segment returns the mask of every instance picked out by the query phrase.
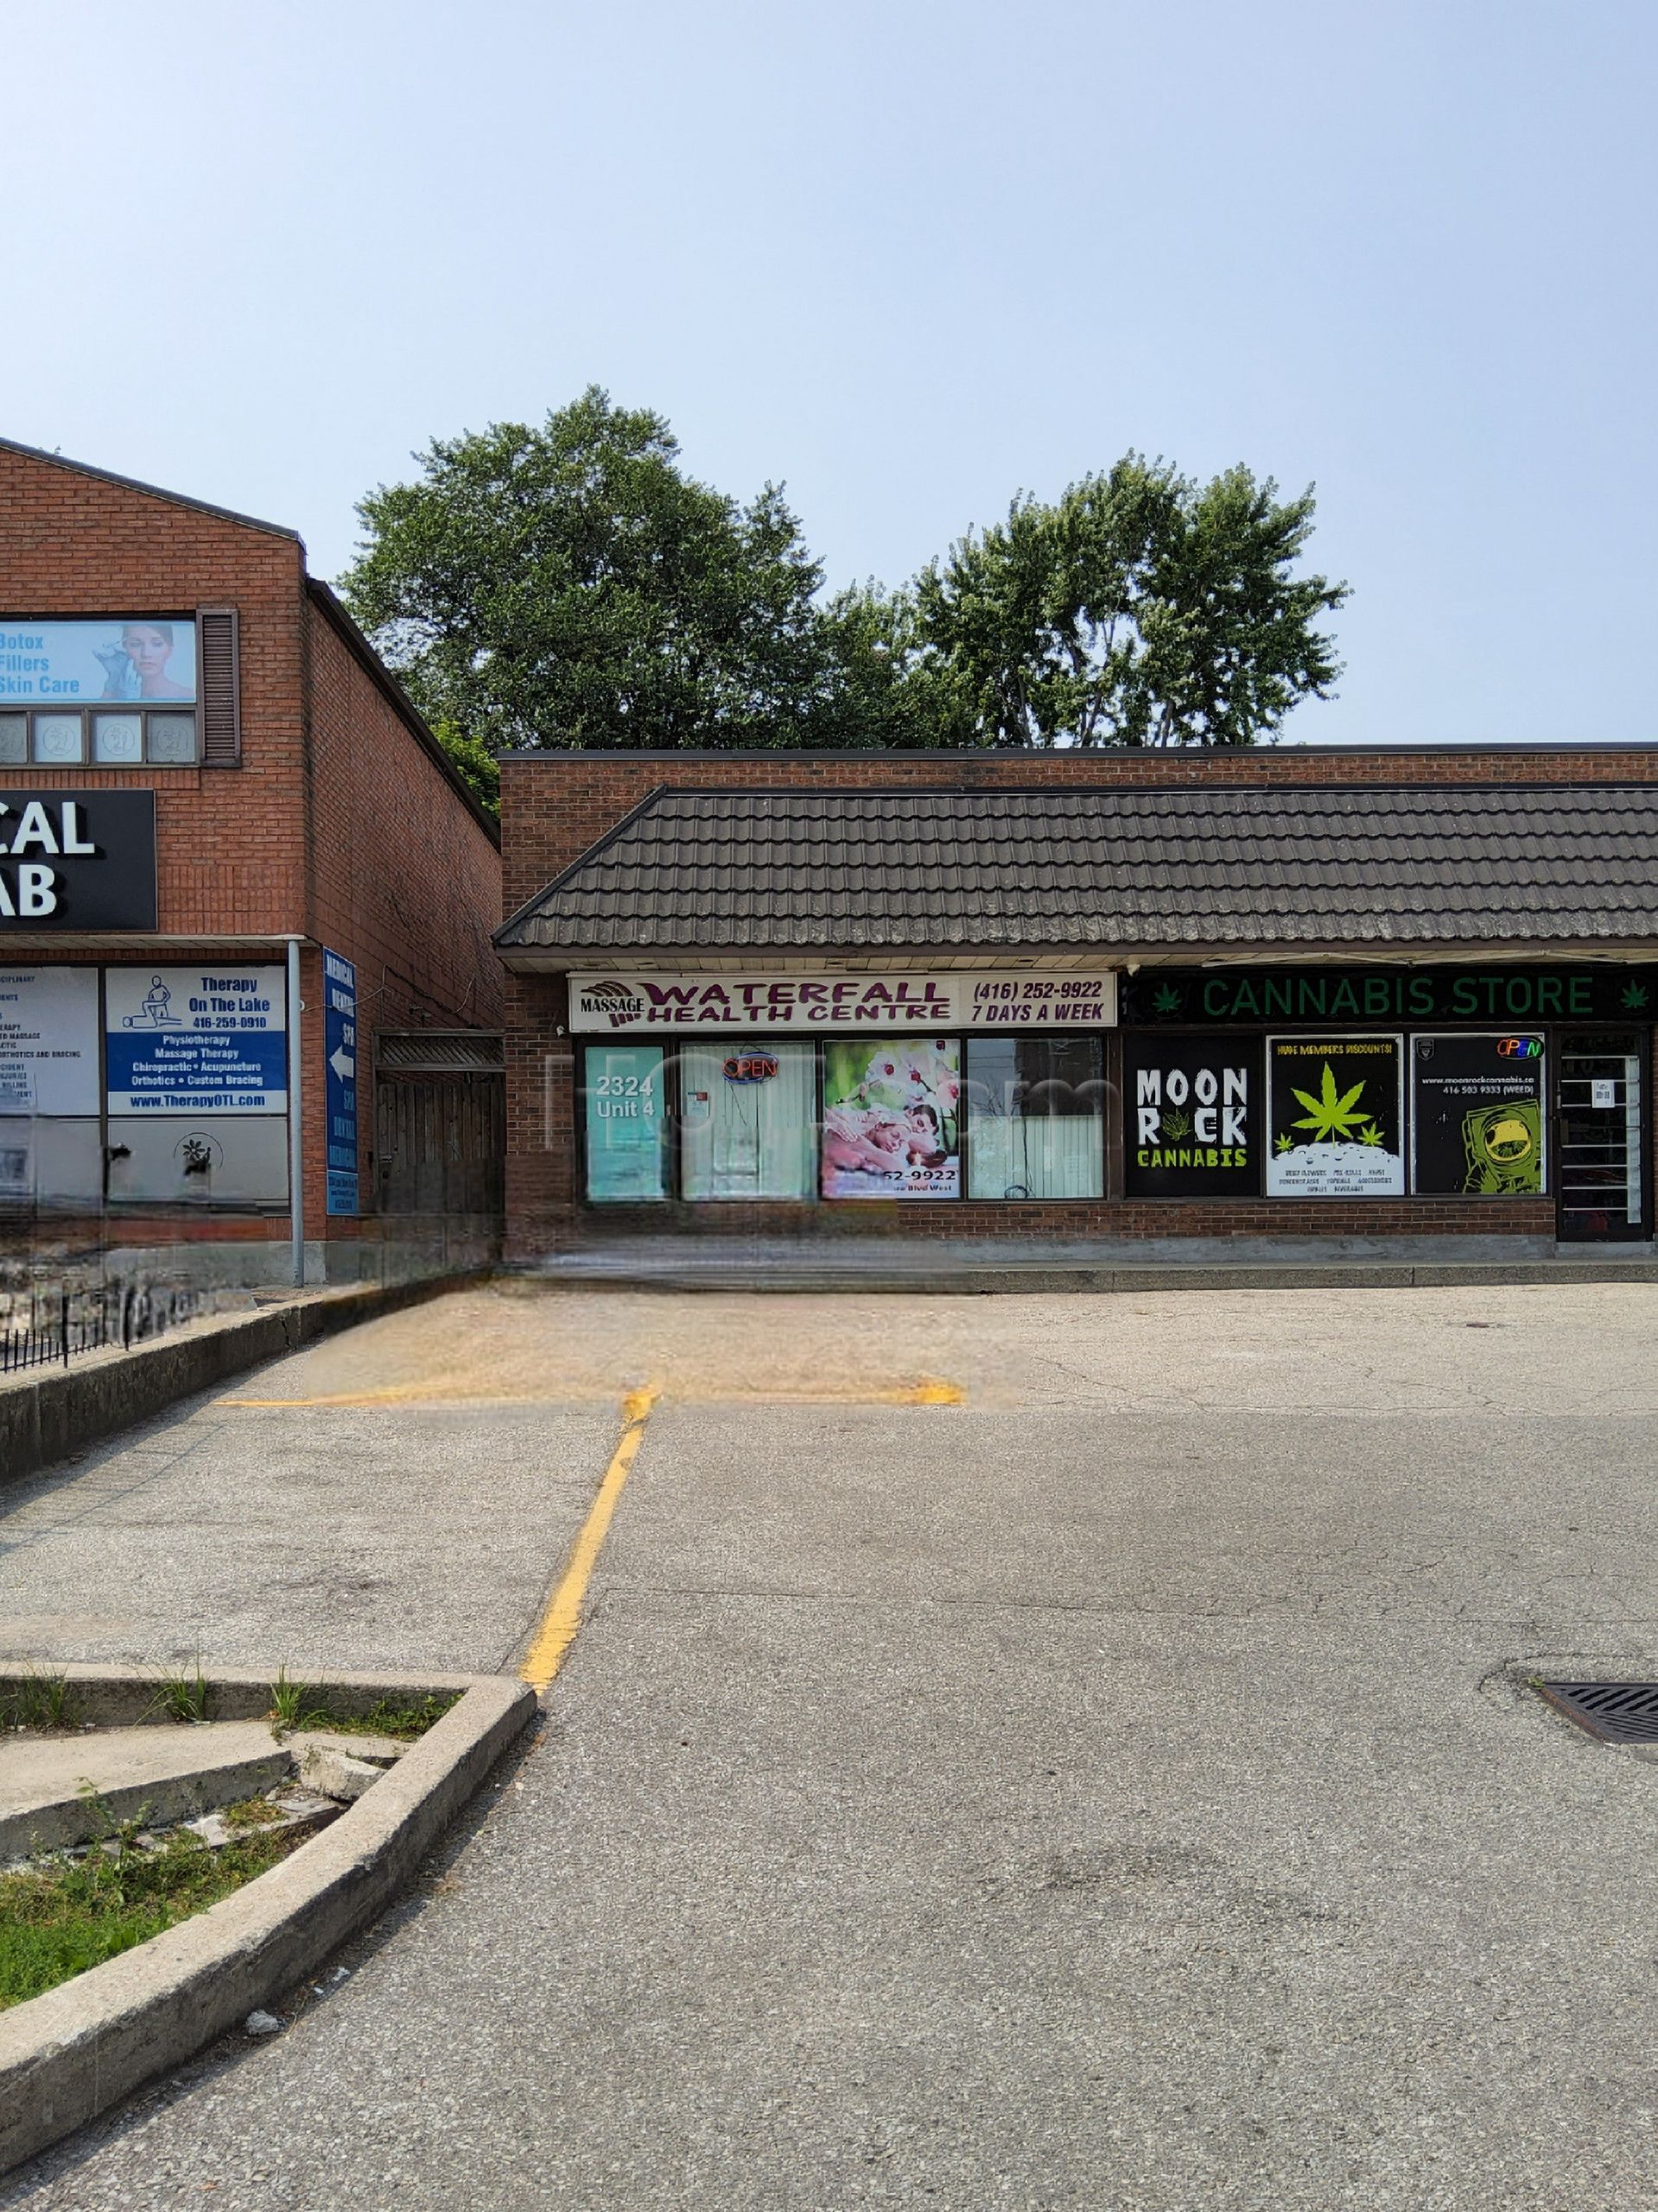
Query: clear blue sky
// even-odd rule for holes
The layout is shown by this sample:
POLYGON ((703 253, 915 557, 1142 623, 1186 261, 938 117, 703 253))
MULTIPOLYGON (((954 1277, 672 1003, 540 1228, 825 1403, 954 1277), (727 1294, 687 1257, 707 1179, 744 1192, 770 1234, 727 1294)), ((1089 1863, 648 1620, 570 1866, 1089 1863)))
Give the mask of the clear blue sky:
POLYGON ((593 380, 670 417, 694 473, 740 496, 782 479, 831 578, 901 579, 1023 486, 1046 495, 1134 445, 1204 475, 1236 461, 1319 494, 1317 563, 1356 586, 1337 628, 1348 669, 1337 702, 1302 707, 1289 728, 1302 741, 1658 738, 1649 671, 1655 582, 1654 235, 1658 11, 1650 0, 1388 0, 1371 6, 1227 0, 327 0, 257 8, 59 0, 9 11, 4 45, 7 177, 0 432, 296 526, 323 575, 351 557, 356 499, 432 435, 544 413, 593 380))

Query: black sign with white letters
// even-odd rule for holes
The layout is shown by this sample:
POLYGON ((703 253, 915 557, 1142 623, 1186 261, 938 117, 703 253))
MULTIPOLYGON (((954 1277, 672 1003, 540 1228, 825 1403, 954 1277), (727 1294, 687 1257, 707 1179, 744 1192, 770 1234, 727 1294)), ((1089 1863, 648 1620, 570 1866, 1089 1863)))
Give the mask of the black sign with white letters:
POLYGON ((1128 1197, 1199 1197, 1259 1194, 1262 1182, 1260 1147, 1262 1053, 1257 1039, 1146 1033, 1126 1035, 1124 1045, 1125 1189, 1128 1197))
POLYGON ((0 791, 0 936, 60 931, 153 931, 156 925, 156 844, 154 793, 148 791, 0 791))

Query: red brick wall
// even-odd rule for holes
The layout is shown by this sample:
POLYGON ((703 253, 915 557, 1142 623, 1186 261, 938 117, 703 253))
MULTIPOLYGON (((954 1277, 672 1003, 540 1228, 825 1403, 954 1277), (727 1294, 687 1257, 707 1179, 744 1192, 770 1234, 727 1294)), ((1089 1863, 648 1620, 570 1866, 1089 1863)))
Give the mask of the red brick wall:
MULTIPOLYGON (((490 939, 501 910, 500 853, 322 608, 308 604, 312 781, 310 935, 355 963, 358 984, 359 1189, 368 1202, 374 1129, 372 1040, 377 1031, 422 1027, 501 1029, 505 1014, 503 973, 490 939)), ((320 1078, 307 1086, 306 1155, 317 1164, 306 1205, 323 1234, 325 1105, 322 1084, 324 989, 318 956, 307 956, 305 1055, 320 1078)))
MULTIPOLYGON (((508 977, 508 1257, 527 1260, 568 1243, 580 1231, 634 1233, 693 1224, 704 1234, 899 1234, 921 1236, 1373 1237, 1413 1235, 1553 1236, 1553 1199, 1305 1201, 975 1203, 721 1204, 691 1207, 581 1207, 576 1173, 573 1040, 558 1032, 568 1018, 562 979, 525 976, 508 977)), ((1584 784, 1658 781, 1658 748, 1534 753, 1482 749, 1370 754, 1286 747, 1236 753, 546 755, 502 763, 505 911, 515 912, 657 787, 984 788, 1021 786, 1452 785, 1489 782, 1584 784)))
MULTIPOLYGON (((210 956, 223 937, 301 934, 323 942, 357 963, 364 1046, 377 1028, 428 1025, 499 1029, 504 1014, 501 973, 488 939, 500 913, 500 857, 494 842, 306 588, 303 550, 296 538, 205 512, 159 495, 0 448, 0 615, 71 618, 227 605, 238 612, 242 762, 238 768, 0 767, 0 781, 22 788, 150 787, 156 792, 159 932, 196 942, 168 947, 168 957, 210 956)), ((352 1233, 325 1216, 321 981, 318 955, 302 961, 308 1235, 352 1233)), ((49 950, 20 931, 0 935, 0 961, 120 961, 117 950, 49 950)), ((366 1198, 374 1090, 365 1051, 358 1117, 366 1198)), ((281 962, 276 945, 257 958, 281 962)), ((280 1219, 264 1233, 286 1235, 280 1219)))
MULTIPOLYGON (((202 604, 238 608, 245 759, 240 770, 85 767, 0 769, 5 781, 34 788, 153 788, 157 795, 158 925, 162 934, 283 933, 306 926, 302 795, 305 759, 302 640, 303 554, 298 541, 199 512, 160 498, 0 448, 0 614, 69 618, 144 612, 187 613, 202 604)), ((2 937, 0 950, 10 957, 13 939, 2 937)))

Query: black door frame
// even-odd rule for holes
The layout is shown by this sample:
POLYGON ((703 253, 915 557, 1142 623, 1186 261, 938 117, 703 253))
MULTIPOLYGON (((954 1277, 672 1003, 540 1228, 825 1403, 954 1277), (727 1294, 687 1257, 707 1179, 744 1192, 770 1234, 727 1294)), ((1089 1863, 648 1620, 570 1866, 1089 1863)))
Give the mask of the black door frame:
POLYGON ((1553 1136, 1556 1243, 1577 1244, 1635 1243, 1652 1241, 1654 1217, 1651 1072, 1653 1031, 1645 1027, 1622 1028, 1610 1024, 1603 1027, 1583 1027, 1556 1029, 1551 1039, 1551 1120, 1553 1136), (1565 1116, 1560 1093, 1566 1053, 1582 1049, 1588 1039, 1627 1037, 1631 1052, 1612 1046, 1602 1057, 1634 1057, 1641 1090, 1639 1147, 1642 1183, 1642 1216, 1639 1224, 1629 1224, 1626 1213, 1617 1230, 1567 1232, 1566 1224, 1565 1116))

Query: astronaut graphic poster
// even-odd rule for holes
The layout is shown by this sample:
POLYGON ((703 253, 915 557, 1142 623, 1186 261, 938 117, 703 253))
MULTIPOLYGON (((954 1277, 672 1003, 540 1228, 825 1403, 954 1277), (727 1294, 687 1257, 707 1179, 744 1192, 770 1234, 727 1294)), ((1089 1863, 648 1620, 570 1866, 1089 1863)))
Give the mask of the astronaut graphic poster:
POLYGON ((1460 1196, 1535 1195, 1545 1190, 1544 1040, 1539 1033, 1515 1033, 1417 1035, 1412 1040, 1413 1188, 1419 1194, 1460 1196))

